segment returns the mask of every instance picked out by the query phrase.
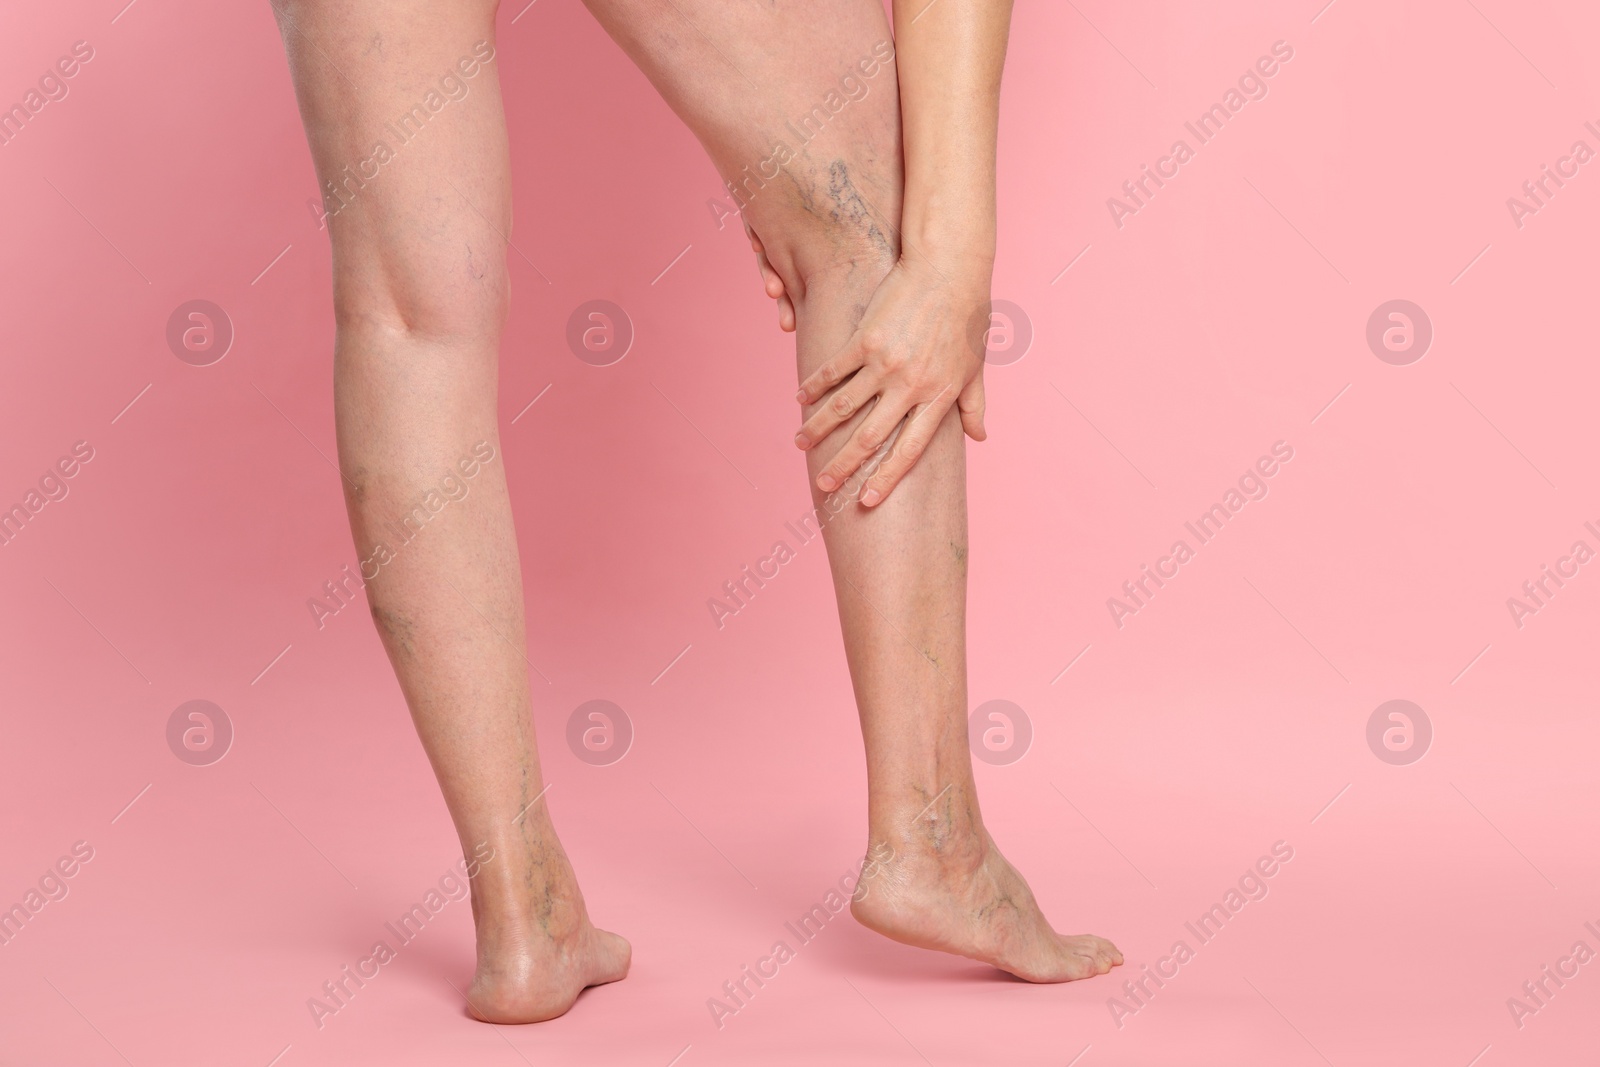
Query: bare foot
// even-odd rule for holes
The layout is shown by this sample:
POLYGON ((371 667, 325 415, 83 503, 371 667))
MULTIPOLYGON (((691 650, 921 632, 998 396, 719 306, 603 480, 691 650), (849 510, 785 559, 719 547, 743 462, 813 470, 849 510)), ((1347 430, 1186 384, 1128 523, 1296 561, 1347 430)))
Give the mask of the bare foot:
POLYGON ((630 942, 616 934, 596 928, 584 919, 581 927, 560 938, 551 938, 536 929, 489 940, 480 934, 477 970, 467 996, 470 1013, 481 1021, 496 1023, 535 1023, 565 1015, 584 988, 625 978, 632 958, 630 942))
POLYGON ((496 1023, 535 1023, 559 1017, 571 1008, 585 987, 619 981, 628 974, 632 948, 624 937, 592 926, 570 864, 551 834, 550 845, 536 845, 536 858, 510 866, 519 876, 511 879, 474 881, 472 903, 477 933, 477 968, 467 997, 470 1014, 482 1021, 496 1023))
POLYGON ((924 841, 877 846, 877 858, 870 857, 850 910, 857 920, 870 929, 904 944, 947 952, 989 964, 1030 982, 1057 983, 1092 977, 1123 963, 1123 956, 1113 943, 1095 935, 1059 935, 1045 919, 1024 879, 1001 854, 982 826, 961 835, 964 840, 924 841))

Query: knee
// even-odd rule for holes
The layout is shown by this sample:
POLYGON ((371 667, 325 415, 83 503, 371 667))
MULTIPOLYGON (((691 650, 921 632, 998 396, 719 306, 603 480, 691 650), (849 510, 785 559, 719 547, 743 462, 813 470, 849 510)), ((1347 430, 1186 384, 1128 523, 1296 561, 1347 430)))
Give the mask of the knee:
POLYGON ((792 297, 803 300, 809 288, 822 276, 838 275, 874 287, 888 272, 899 255, 900 196, 898 171, 884 173, 884 168, 858 165, 842 157, 815 163, 796 157, 761 192, 772 193, 764 200, 756 195, 745 205, 745 217, 792 297))
POLYGON ((465 345, 498 340, 509 312, 509 286, 504 258, 466 248, 454 262, 440 262, 435 256, 389 250, 353 263, 342 264, 336 272, 334 300, 337 329, 350 333, 376 332, 446 345, 465 345))

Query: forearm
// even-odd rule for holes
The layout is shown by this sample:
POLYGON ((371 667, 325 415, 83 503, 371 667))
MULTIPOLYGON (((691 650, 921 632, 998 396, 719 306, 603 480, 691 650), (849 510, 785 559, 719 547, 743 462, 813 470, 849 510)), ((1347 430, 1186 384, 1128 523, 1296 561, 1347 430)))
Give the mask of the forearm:
POLYGON ((898 430, 894 445, 858 497, 863 508, 874 509, 918 462, 952 407, 959 405, 961 428, 974 440, 984 440, 983 347, 975 330, 989 311, 996 244, 995 177, 999 95, 1012 0, 894 0, 904 180, 898 262, 875 291, 846 346, 802 380, 798 399, 808 404, 831 398, 808 414, 795 443, 804 450, 830 437, 856 412, 872 409, 854 428, 842 430, 850 439, 815 476, 817 488, 830 493, 856 471, 898 430))
POLYGON ((995 249, 995 176, 999 94, 1012 6, 1009 0, 894 0, 897 73, 900 87, 905 173, 902 256, 925 256, 937 262, 958 258, 992 263, 995 249))

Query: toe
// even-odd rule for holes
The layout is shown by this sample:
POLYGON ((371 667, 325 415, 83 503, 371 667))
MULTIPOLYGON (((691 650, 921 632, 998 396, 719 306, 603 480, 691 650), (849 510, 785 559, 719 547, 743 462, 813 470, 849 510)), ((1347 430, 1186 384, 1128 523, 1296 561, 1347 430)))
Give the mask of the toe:
POLYGON ((1092 958, 1073 954, 1067 961, 1064 972, 1068 981, 1076 981, 1091 977, 1099 973, 1092 958))
POLYGON ((595 929, 597 946, 593 984, 617 981, 625 977, 631 967, 631 944, 624 938, 612 932, 595 929))

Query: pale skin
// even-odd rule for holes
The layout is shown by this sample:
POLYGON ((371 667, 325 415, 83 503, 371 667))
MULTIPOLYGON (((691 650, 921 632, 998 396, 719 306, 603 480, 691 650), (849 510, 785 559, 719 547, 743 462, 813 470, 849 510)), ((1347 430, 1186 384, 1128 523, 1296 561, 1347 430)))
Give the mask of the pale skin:
MULTIPOLYGON (((842 505, 823 527, 867 756, 870 889, 851 902, 860 923, 895 940, 983 961, 1032 982, 1061 982, 1104 973, 1123 959, 1104 938, 1056 933, 981 821, 967 743, 965 655, 966 510, 963 431, 982 437, 981 361, 964 336, 971 312, 986 306, 993 253, 993 121, 1009 4, 942 0, 895 39, 878 0, 818 0, 799 7, 690 0, 589 0, 590 9, 699 138, 725 179, 742 184, 743 217, 783 325, 795 329, 807 463, 819 507, 826 477, 842 480, 842 505), (846 73, 868 86, 775 171, 756 167, 846 73), (898 53, 868 78, 856 67, 882 42, 898 53), (845 418, 817 417, 842 390, 856 388, 845 418), (873 441, 874 415, 899 409, 890 431, 873 441), (903 106, 896 78, 920 98, 903 106), (940 131, 978 121, 956 139, 940 131)), ((624 978, 632 955, 626 939, 594 926, 551 818, 533 729, 519 558, 497 429, 497 352, 511 297, 506 254, 512 219, 508 149, 495 59, 469 78, 470 92, 447 106, 368 181, 344 180, 390 124, 494 32, 495 0, 275 0, 318 178, 345 184, 328 204, 337 320, 334 372, 339 457, 356 550, 364 560, 425 492, 483 440, 496 452, 472 477, 470 494, 442 510, 366 584, 372 612, 467 856, 495 850, 471 884, 478 953, 466 1009, 486 1022, 535 1022, 564 1014, 584 989, 624 978)))

